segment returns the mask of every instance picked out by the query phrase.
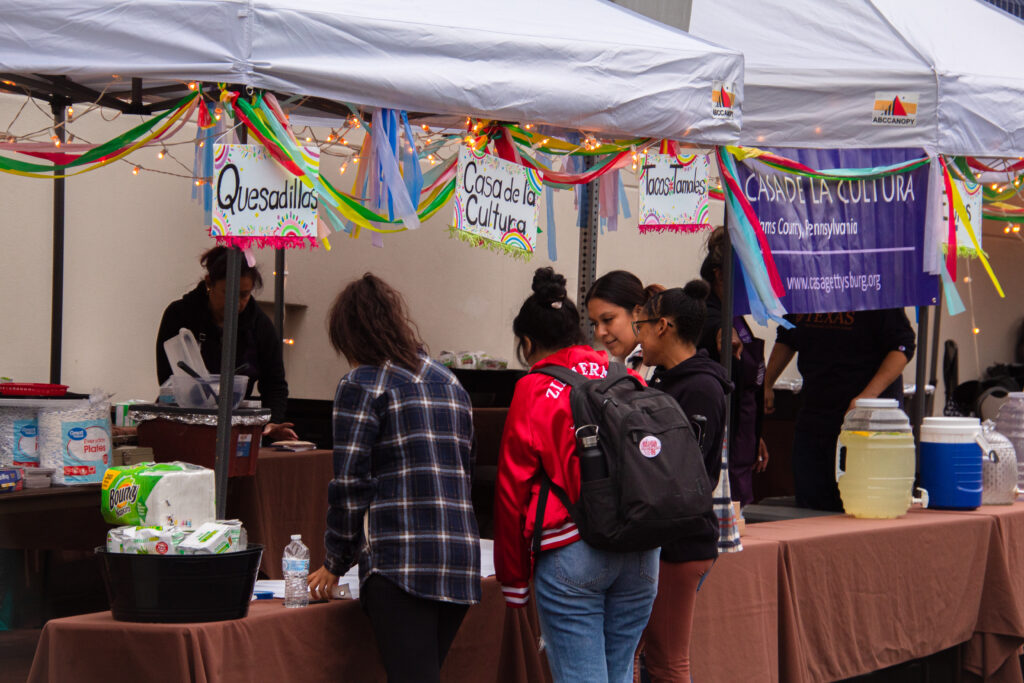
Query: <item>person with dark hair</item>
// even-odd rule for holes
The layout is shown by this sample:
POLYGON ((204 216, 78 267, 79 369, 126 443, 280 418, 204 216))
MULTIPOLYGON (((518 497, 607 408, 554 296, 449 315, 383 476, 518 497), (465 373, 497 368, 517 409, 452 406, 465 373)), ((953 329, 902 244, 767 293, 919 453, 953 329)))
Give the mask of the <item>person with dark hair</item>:
MULTIPOLYGON (((243 258, 239 283, 238 335, 236 351, 236 374, 248 377, 247 398, 252 396, 254 389, 258 386, 263 407, 271 411, 270 423, 264 428, 264 436, 275 439, 297 439, 292 423, 285 422, 288 392, 283 359, 281 335, 275 329, 273 323, 252 298, 253 292, 261 288, 263 283, 258 267, 248 265, 243 258)), ((228 247, 216 246, 205 252, 199 260, 206 273, 196 287, 166 308, 159 327, 156 346, 157 375, 159 384, 163 384, 173 372, 163 347, 165 341, 178 335, 182 328, 189 328, 199 344, 202 358, 208 371, 213 374, 220 374, 226 291, 228 247)))
POLYGON ((354 368, 340 380, 334 402, 334 479, 329 485, 325 564, 308 577, 312 597, 328 599, 340 576, 359 561, 360 601, 369 618, 389 683, 439 681, 441 666, 469 607, 481 598, 479 535, 471 498, 473 424, 469 396, 449 370, 428 357, 400 293, 369 272, 343 289, 329 310, 328 325, 331 344, 354 368))
MULTIPOLYGON (((649 616, 657 584, 658 550, 624 553, 597 550, 583 541, 566 508, 552 495, 547 498, 541 519, 537 519, 541 469, 575 501, 579 498, 580 476, 568 387, 548 375, 531 372, 517 382, 505 426, 500 453, 495 503, 495 570, 508 606, 518 608, 528 604, 531 575, 537 596, 537 610, 554 682, 631 681, 633 654, 649 616), (530 553, 536 534, 539 552, 530 553)), ((608 357, 584 344, 576 305, 566 296, 566 279, 547 267, 535 272, 532 295, 525 300, 513 324, 520 358, 534 369, 552 365, 564 366, 592 379, 608 375, 608 357)))
MULTIPOLYGON (((697 346, 704 324, 709 287, 703 280, 693 280, 683 288, 672 288, 655 295, 644 307, 641 318, 633 323, 642 346, 645 360, 656 367, 650 385, 674 397, 688 417, 702 416, 705 420, 699 438, 705 469, 711 482, 717 482, 720 476, 726 397, 733 389, 722 367, 697 346)), ((718 520, 714 511, 710 511, 683 532, 679 540, 661 547, 659 585, 651 616, 643 637, 646 667, 653 683, 690 681, 689 643, 697 590, 718 554, 718 520)))
MULTIPOLYGON (((728 476, 732 499, 746 505, 753 502, 753 473, 765 471, 769 460, 769 452, 761 435, 764 410, 764 380, 765 374, 764 341, 755 336, 743 316, 734 316, 733 321, 733 332, 731 368, 735 390, 732 394, 729 431, 728 476)), ((707 314, 698 347, 705 350, 713 360, 720 361, 722 302, 724 287, 722 264, 722 245, 725 235, 725 227, 719 226, 709 235, 708 252, 700 268, 700 276, 712 287, 707 302, 707 314)))
POLYGON ((585 303, 590 321, 594 328, 595 337, 602 343, 613 358, 646 376, 648 368, 643 365, 642 353, 631 323, 637 319, 644 304, 656 293, 665 290, 661 285, 653 284, 645 287, 637 276, 624 270, 614 270, 597 279, 586 294, 585 303))
POLYGON ((789 315, 785 318, 794 325, 793 330, 780 327, 767 365, 765 384, 765 410, 768 414, 774 410, 774 384, 795 355, 803 383, 801 393, 803 400, 795 425, 792 453, 792 467, 796 502, 799 507, 842 512, 843 508, 836 479, 836 445, 845 415, 859 398, 891 398, 903 403, 902 371, 915 353, 915 334, 903 309, 880 310, 789 315))

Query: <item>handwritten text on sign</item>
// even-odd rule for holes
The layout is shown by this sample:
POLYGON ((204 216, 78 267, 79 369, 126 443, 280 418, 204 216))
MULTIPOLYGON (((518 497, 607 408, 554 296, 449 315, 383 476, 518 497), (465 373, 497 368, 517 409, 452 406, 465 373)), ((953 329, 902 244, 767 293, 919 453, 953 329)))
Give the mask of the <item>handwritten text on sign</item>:
POLYGON ((639 180, 640 200, 640 211, 639 228, 641 233, 656 231, 690 232, 709 227, 710 213, 708 198, 709 159, 707 155, 678 155, 647 154, 644 158, 639 180))
POLYGON ((532 253, 536 247, 541 187, 535 172, 524 166, 503 160, 495 156, 476 152, 463 146, 459 156, 455 213, 455 225, 457 229, 503 245, 507 250, 532 253))
MULTIPOLYGON (((213 213, 211 232, 213 236, 298 238, 317 237, 316 215, 318 204, 317 193, 275 162, 262 145, 226 145, 218 144, 214 146, 213 213)), ((320 151, 316 148, 304 148, 304 155, 314 168, 318 168, 320 151)))

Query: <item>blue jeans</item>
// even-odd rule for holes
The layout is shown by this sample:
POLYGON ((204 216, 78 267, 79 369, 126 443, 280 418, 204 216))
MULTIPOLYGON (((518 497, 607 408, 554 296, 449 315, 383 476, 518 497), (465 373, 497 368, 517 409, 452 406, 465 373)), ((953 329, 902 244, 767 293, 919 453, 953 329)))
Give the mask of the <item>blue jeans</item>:
POLYGON ((561 548, 541 552, 536 561, 534 581, 538 613, 550 668, 555 683, 631 683, 634 652, 650 615, 656 594, 660 550, 624 553, 607 552, 595 549, 581 540, 561 548))

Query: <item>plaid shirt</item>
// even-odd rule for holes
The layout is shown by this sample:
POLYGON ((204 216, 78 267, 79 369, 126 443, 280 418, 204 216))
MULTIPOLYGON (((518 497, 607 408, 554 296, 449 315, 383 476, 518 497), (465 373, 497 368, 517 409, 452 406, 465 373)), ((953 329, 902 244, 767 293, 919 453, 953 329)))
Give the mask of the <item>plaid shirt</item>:
POLYGON ((466 392, 447 368, 422 355, 422 365, 416 374, 389 362, 382 366, 361 366, 351 371, 339 382, 334 405, 334 479, 329 485, 325 567, 334 574, 343 575, 358 559, 361 582, 374 573, 383 575, 411 594, 431 600, 467 604, 478 602, 481 596, 479 535, 471 500, 471 456, 473 429, 470 402, 466 392))

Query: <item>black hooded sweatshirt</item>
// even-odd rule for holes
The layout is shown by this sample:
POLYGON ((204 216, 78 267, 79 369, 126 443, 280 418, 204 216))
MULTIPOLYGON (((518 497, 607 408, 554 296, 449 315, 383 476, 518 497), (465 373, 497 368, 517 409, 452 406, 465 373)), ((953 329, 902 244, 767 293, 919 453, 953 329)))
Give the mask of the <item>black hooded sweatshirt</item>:
MULTIPOLYGON (((656 368, 649 384, 675 398, 687 416, 702 415, 707 420, 701 444, 705 468, 712 486, 717 483, 720 475, 726 401, 725 396, 733 390, 733 384, 726 379, 725 370, 720 364, 710 358, 705 350, 698 350, 694 356, 670 369, 656 368)), ((718 521, 714 511, 710 511, 697 521, 684 537, 674 543, 662 547, 661 560, 668 562, 684 562, 717 558, 718 550, 718 521)))
MULTIPOLYGON (((271 422, 278 423, 285 421, 288 391, 283 360, 282 342, 271 321, 253 298, 238 315, 238 339, 236 353, 237 374, 249 377, 246 396, 251 397, 257 382, 263 407, 272 410, 271 422)), ((205 283, 201 281, 197 287, 169 305, 163 315, 158 333, 156 352, 158 381, 162 384, 173 373, 163 348, 163 342, 177 335, 182 327, 191 330, 200 346, 201 355, 209 373, 220 373, 222 329, 216 322, 210 309, 205 283)))

